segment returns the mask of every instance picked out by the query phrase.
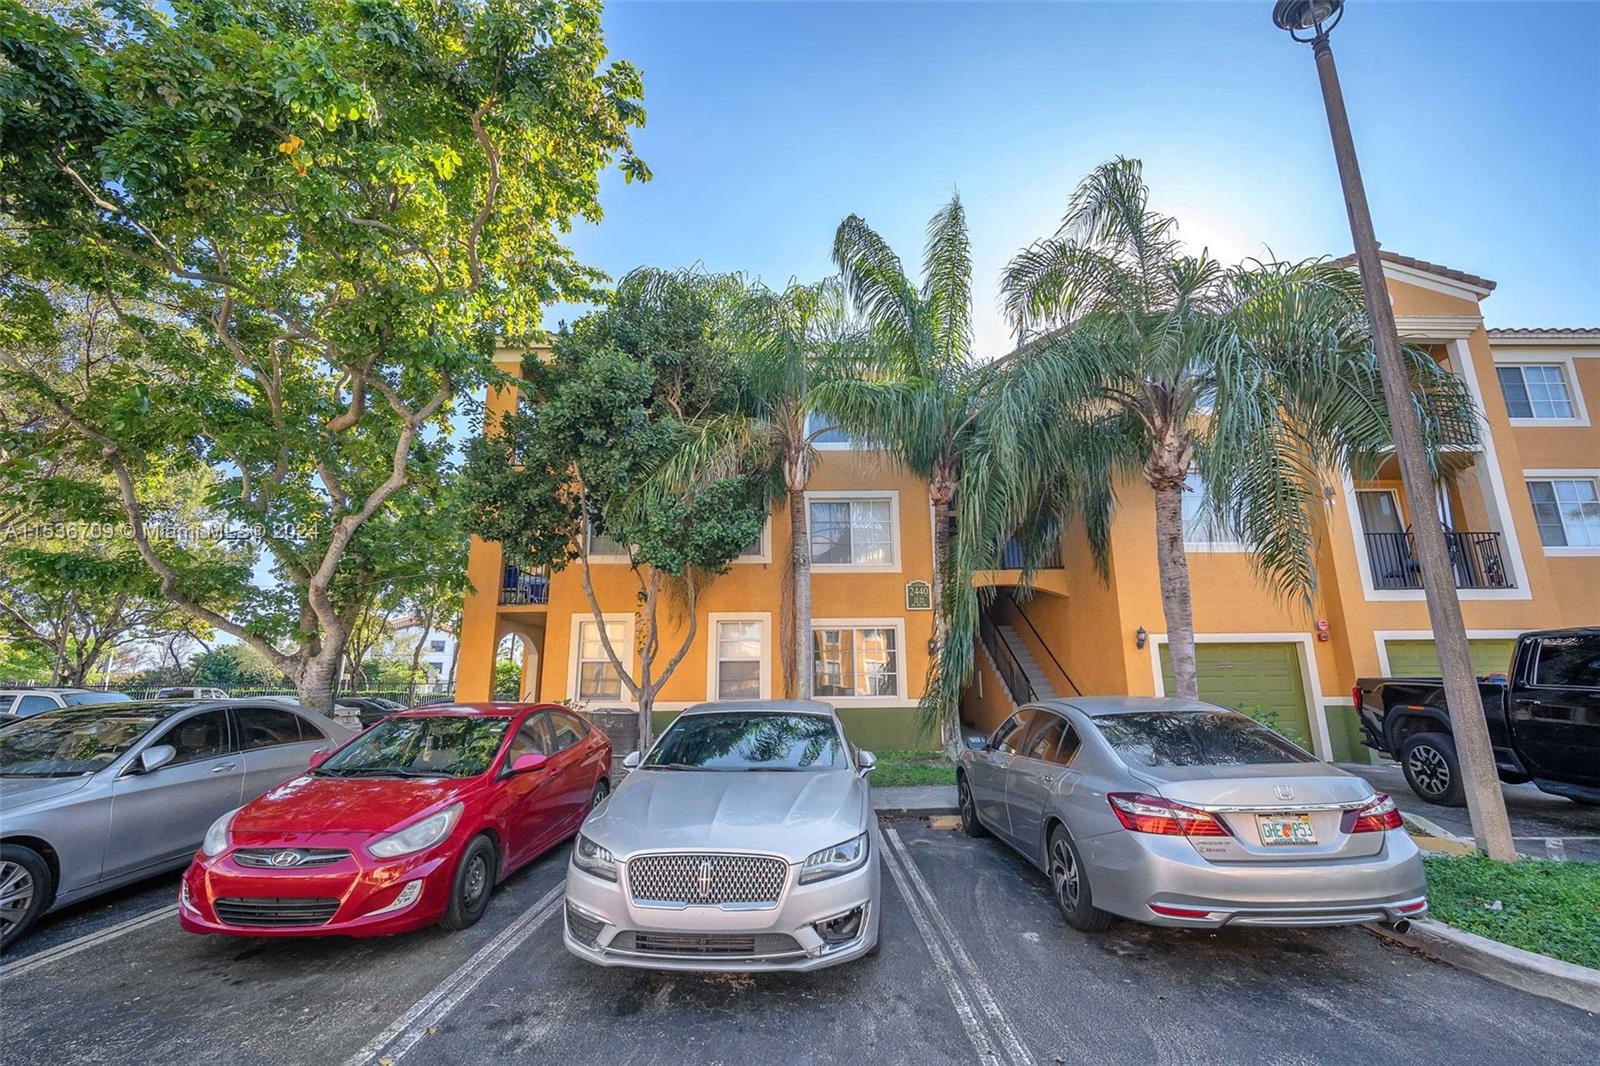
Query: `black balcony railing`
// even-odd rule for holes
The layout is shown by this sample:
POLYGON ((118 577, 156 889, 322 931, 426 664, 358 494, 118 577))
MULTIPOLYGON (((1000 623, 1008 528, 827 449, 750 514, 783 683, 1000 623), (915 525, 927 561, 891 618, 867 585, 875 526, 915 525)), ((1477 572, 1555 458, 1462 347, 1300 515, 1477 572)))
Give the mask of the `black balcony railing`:
MULTIPOLYGON (((1014 538, 1010 538, 1003 547, 1001 570, 1019 570, 1023 568, 1024 557, 1023 546, 1014 538)), ((1038 565, 1038 569, 1058 569, 1062 567, 1059 545, 1056 545, 1038 565)))
POLYGON ((525 571, 508 563, 504 568, 498 604, 508 606, 543 605, 549 602, 549 580, 547 574, 541 570, 525 571))
MULTIPOLYGON (((1515 587, 1498 532, 1446 531, 1445 535, 1454 570, 1456 587, 1462 589, 1506 589, 1515 587)), ((1375 589, 1422 589, 1421 567, 1415 555, 1412 534, 1408 532, 1365 533, 1375 589)))

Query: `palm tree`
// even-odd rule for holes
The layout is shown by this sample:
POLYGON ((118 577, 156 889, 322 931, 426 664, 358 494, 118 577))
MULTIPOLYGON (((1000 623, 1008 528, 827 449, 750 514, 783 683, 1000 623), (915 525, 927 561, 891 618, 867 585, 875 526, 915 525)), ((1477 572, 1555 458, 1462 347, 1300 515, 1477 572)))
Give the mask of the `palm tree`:
MULTIPOLYGON (((1197 696, 1194 632, 1183 528, 1183 493, 1192 470, 1205 486, 1200 512, 1214 528, 1227 531, 1247 546, 1258 574, 1283 596, 1310 601, 1327 470, 1368 478, 1392 440, 1357 275, 1321 259, 1294 263, 1251 261, 1232 267, 1182 251, 1173 219, 1150 209, 1139 161, 1119 158, 1099 166, 1077 187, 1059 231, 1019 253, 1002 274, 1005 306, 1023 344, 1006 363, 992 402, 984 465, 1003 469, 1007 484, 985 486, 990 522, 1014 522, 1031 514, 1041 535, 1057 535, 1067 509, 1079 509, 1103 567, 1114 487, 1124 477, 1141 475, 1155 493, 1157 563, 1177 695, 1197 696)), ((1407 352, 1415 398, 1437 474, 1439 443, 1475 441, 1478 415, 1464 383, 1420 350, 1407 352)))
POLYGON ((780 613, 785 689, 797 699, 809 699, 812 693, 811 554, 805 492, 811 478, 817 437, 835 427, 818 423, 813 390, 822 365, 839 363, 837 352, 851 343, 842 290, 832 280, 810 285, 792 284, 780 292, 755 284, 747 288, 739 315, 742 326, 729 369, 745 392, 739 413, 693 422, 660 472, 663 482, 676 489, 692 487, 709 471, 746 470, 767 483, 773 501, 785 500, 790 518, 791 536, 787 589, 780 613))
MULTIPOLYGON (((944 593, 949 574, 951 512, 987 371, 971 355, 971 260, 966 218, 958 195, 954 197, 928 223, 921 286, 913 285, 889 245, 857 215, 848 216, 838 227, 832 253, 863 329, 852 344, 842 346, 813 391, 814 403, 853 436, 882 447, 908 470, 926 480, 934 517, 933 602, 935 606, 935 642, 942 647, 948 626, 944 593)), ((939 714, 945 745, 952 750, 960 743, 954 714, 939 714)))

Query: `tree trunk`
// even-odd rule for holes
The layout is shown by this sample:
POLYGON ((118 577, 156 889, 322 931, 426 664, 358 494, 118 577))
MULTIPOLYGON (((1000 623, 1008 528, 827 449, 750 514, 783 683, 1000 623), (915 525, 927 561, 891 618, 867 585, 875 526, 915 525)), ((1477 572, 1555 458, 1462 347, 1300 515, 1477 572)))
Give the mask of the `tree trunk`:
POLYGON ((813 658, 811 564, 808 516, 802 482, 799 487, 790 487, 789 504, 791 527, 791 555, 793 615, 793 643, 792 648, 794 681, 793 694, 796 699, 812 699, 814 667, 813 658))
POLYGON ((424 614, 422 620, 422 631, 418 638, 413 651, 407 683, 407 705, 413 704, 416 690, 416 679, 424 644, 430 635, 435 610, 431 607, 424 614))
MULTIPOLYGON (((949 505, 954 490, 931 482, 929 490, 933 523, 933 550, 931 592, 931 603, 934 613, 933 645, 938 656, 943 654, 948 633, 948 623, 944 602, 945 568, 949 550, 949 505)), ((962 747, 958 705, 940 708, 941 743, 947 755, 954 761, 962 747)))
POLYGON ((1149 477, 1155 491, 1156 543, 1159 580, 1175 686, 1171 695, 1191 699, 1198 699, 1197 667, 1189 574, 1183 540, 1182 495, 1184 488, 1184 466, 1174 473, 1169 469, 1149 477))
POLYGON ((337 649, 324 647, 316 657, 305 660, 294 676, 297 697, 302 704, 353 728, 357 727, 354 715, 339 716, 334 713, 334 694, 337 674, 344 655, 342 648, 337 649))

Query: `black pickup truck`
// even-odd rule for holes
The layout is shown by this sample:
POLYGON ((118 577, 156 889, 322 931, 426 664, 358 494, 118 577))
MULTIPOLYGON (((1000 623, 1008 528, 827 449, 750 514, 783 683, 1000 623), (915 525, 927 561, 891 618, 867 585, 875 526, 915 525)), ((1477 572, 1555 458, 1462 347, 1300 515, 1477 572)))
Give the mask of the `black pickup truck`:
MULTIPOLYGON (((1524 633, 1516 642, 1508 672, 1479 678, 1481 700, 1500 778, 1507 783, 1532 782, 1541 790, 1586 804, 1600 804, 1600 626, 1524 633)), ((1429 802, 1457 806, 1465 803, 1460 769, 1440 678, 1362 678, 1353 693, 1364 736, 1363 743, 1398 760, 1412 790, 1429 802)))

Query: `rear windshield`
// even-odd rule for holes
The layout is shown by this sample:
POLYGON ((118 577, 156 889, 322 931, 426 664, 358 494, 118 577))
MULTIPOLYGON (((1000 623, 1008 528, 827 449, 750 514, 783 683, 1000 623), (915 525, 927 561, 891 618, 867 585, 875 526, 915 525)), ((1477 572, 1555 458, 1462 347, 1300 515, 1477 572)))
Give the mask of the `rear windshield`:
POLYGON ((1315 758, 1275 732, 1239 713, 1219 712, 1173 712, 1121 714, 1095 718, 1095 725, 1126 764, 1143 767, 1233 765, 1314 762, 1315 758))
POLYGON ((63 698, 68 706, 107 704, 108 703, 130 702, 131 698, 122 692, 82 692, 65 694, 63 698))
POLYGON ((831 719, 814 714, 712 713, 680 716, 668 729, 643 764, 647 768, 725 771, 812 771, 847 767, 843 739, 831 719))

